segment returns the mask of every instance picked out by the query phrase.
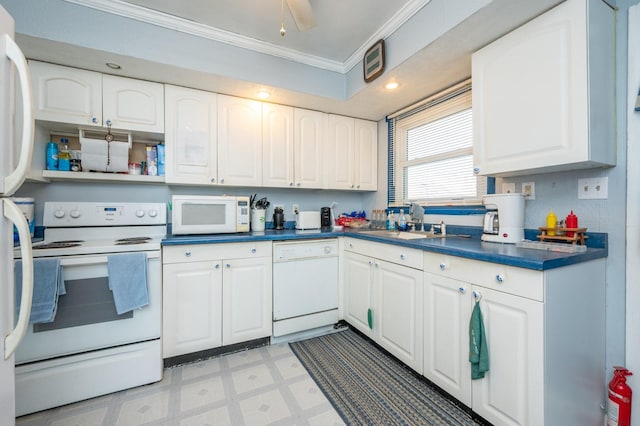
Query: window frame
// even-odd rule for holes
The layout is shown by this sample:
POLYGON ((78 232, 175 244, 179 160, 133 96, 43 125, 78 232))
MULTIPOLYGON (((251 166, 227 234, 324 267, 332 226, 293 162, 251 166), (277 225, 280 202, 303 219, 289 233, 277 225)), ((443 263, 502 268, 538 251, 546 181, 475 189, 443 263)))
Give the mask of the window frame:
MULTIPOLYGON (((387 117, 390 127, 389 132, 389 181, 388 206, 397 207, 406 205, 410 202, 416 202, 424 206, 454 206, 482 205, 482 194, 469 197, 414 199, 404 199, 404 188, 406 184, 404 173, 404 168, 429 162, 454 158, 466 155, 473 155, 473 146, 442 154, 436 154, 428 157, 428 162, 424 158, 409 160, 404 160, 407 156, 407 130, 471 108, 471 97, 472 93, 471 80, 468 79, 429 97, 420 102, 387 117)), ((487 179, 484 184, 480 182, 479 192, 489 193, 490 183, 487 179)), ((484 177, 477 177, 478 181, 484 177)))

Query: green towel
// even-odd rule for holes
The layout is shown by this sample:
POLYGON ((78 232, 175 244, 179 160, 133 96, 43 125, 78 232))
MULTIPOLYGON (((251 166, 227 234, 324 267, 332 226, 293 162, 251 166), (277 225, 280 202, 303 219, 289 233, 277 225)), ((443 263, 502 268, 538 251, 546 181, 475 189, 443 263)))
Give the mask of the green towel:
POLYGON ((469 361, 471 364, 471 376, 472 380, 484 378, 485 374, 489 369, 489 357, 487 343, 481 311, 479 302, 476 302, 472 312, 469 327, 469 361))

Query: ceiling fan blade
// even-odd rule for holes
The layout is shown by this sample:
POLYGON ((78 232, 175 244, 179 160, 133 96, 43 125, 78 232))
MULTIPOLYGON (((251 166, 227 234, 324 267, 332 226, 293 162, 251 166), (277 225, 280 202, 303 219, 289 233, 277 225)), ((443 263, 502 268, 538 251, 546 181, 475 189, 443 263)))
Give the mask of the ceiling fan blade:
POLYGON ((287 0, 287 3, 296 24, 296 25, 300 31, 305 31, 314 28, 316 24, 315 18, 311 7, 308 0, 287 0))

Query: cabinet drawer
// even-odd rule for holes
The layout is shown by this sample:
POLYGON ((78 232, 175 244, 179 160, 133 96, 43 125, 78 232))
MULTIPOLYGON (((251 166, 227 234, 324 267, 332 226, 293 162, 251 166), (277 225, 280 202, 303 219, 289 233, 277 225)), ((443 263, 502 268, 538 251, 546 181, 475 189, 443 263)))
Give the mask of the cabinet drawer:
POLYGON ((264 242, 246 243, 233 243, 182 245, 163 247, 163 264, 204 261, 218 259, 229 259, 259 257, 271 257, 272 253, 272 242, 264 242))
POLYGON ((544 301, 544 272, 480 261, 454 256, 424 252, 424 270, 428 272, 499 291, 539 301, 544 301))
POLYGON ((345 238, 344 250, 353 252, 383 260, 393 263, 421 270, 423 269, 423 253, 421 250, 382 243, 368 241, 352 238, 345 238))

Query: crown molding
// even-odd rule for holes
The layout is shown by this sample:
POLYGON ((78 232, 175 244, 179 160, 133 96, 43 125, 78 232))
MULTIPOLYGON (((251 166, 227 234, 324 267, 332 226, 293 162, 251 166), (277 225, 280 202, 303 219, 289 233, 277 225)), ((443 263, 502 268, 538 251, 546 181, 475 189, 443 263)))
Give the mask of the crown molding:
POLYGON ((345 74, 360 63, 364 54, 371 44, 380 39, 384 39, 390 35, 422 8, 432 0, 411 0, 375 33, 343 63, 304 53, 230 32, 164 13, 139 6, 119 0, 63 0, 69 3, 91 8, 112 14, 215 41, 307 65, 345 74))

